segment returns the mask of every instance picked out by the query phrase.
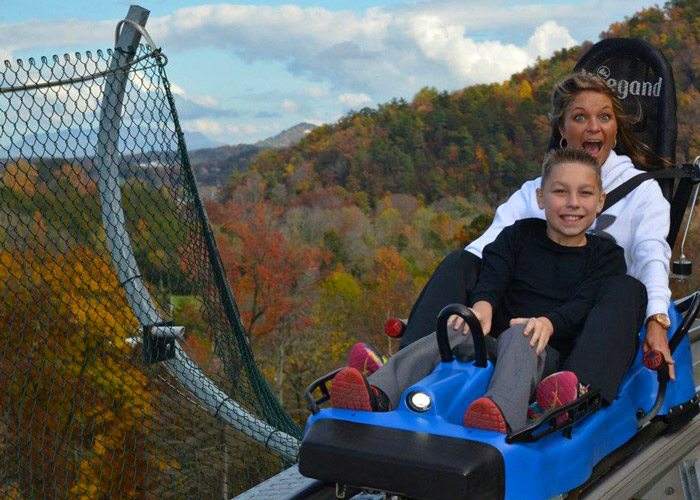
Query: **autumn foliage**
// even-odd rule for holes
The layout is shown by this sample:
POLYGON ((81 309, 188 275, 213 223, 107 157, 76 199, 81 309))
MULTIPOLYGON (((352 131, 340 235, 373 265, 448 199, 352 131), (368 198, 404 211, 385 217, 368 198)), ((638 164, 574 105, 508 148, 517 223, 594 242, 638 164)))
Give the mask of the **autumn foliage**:
MULTIPOLYGON (((552 84, 570 71, 592 42, 561 51, 501 83, 471 86, 451 93, 424 87, 411 100, 397 99, 374 108, 351 112, 335 123, 316 128, 294 147, 260 152, 247 170, 234 173, 218 200, 208 207, 229 277, 261 365, 289 411, 303 413, 303 403, 292 403, 288 394, 297 394, 317 375, 344 362, 344 349, 357 341, 369 341, 385 352, 395 348, 380 332, 383 321, 391 316, 405 317, 422 287, 440 260, 450 251, 476 239, 489 224, 495 207, 527 180, 537 177, 550 134, 548 116, 552 84), (319 364, 315 372, 307 370, 310 363, 319 364), (297 380, 296 387, 283 381, 297 380), (267 336, 273 343, 260 342, 267 336)), ((602 36, 642 37, 661 49, 673 65, 679 99, 678 161, 700 155, 700 74, 698 12, 694 2, 672 1, 663 8, 648 8, 613 26, 602 36)), ((683 291, 697 285, 696 280, 675 287, 683 291)))
POLYGON ((114 275, 107 263, 88 250, 77 249, 62 255, 49 255, 32 252, 22 254, 5 252, 0 253, 0 296, 15 303, 14 307, 0 310, 1 349, 4 354, 0 361, 0 406, 3 410, 5 428, 9 433, 3 437, 11 454, 14 470, 12 488, 21 494, 16 498, 34 498, 47 491, 62 498, 139 498, 149 478, 135 473, 128 482, 121 481, 122 470, 135 471, 148 466, 158 467, 157 456, 149 456, 147 441, 148 427, 143 425, 152 417, 152 388, 147 377, 132 364, 133 348, 126 342, 134 333, 128 330, 133 320, 114 275), (119 492, 114 485, 122 482, 119 492))
MULTIPOLYGON (((336 123, 317 128, 297 146, 258 153, 247 170, 234 173, 219 198, 206 203, 221 260, 236 301, 237 310, 260 369, 285 409, 302 425, 308 415, 302 393, 315 378, 345 363, 349 346, 358 341, 369 342, 386 354, 397 347, 380 332, 386 318, 407 316, 416 297, 443 256, 479 236, 490 223, 495 207, 526 180, 537 176, 549 135, 547 112, 552 83, 570 70, 589 44, 559 52, 501 83, 472 86, 450 93, 431 88, 421 89, 411 100, 397 99, 374 108, 351 112, 336 123)), ((162 493, 165 483, 173 485, 173 496, 205 491, 227 499, 281 464, 215 418, 205 420, 189 406, 188 396, 156 367, 146 367, 133 343, 139 331, 107 255, 94 171, 61 159, 7 161, 0 171, 0 379, 0 498, 139 498, 162 493), (164 403, 161 389, 177 395, 164 403)), ((253 412, 262 405, 246 384, 241 353, 235 348, 219 285, 213 285, 210 257, 185 187, 134 177, 124 179, 122 192, 129 234, 142 277, 160 307, 173 306, 166 316, 189 329, 181 344, 190 357, 232 397, 253 412)), ((644 37, 662 49, 673 64, 679 94, 679 161, 700 154, 700 13, 695 2, 675 0, 662 9, 648 8, 613 26, 603 35, 644 37)), ((697 290, 700 283, 694 278, 674 287, 678 295, 697 290)), ((698 244, 691 236, 685 255, 698 255, 698 244)), ((696 236, 700 225, 697 216, 692 226, 696 236)))

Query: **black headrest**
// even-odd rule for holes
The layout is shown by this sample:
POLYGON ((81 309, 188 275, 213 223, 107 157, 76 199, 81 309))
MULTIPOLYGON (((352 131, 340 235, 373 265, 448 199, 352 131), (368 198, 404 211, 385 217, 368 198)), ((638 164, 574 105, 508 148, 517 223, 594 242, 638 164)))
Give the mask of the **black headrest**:
POLYGON ((661 51, 642 39, 624 38, 602 40, 594 45, 580 60, 575 67, 575 71, 585 70, 604 78, 616 91, 629 113, 636 113, 640 104, 642 109, 642 122, 635 127, 635 131, 641 141, 651 147, 658 156, 675 164, 675 154, 677 131, 676 111, 677 107, 675 83, 671 66, 661 51))
MULTIPOLYGON (((585 71, 602 77, 617 93, 629 114, 636 116, 641 105, 642 121, 635 126, 635 132, 640 140, 651 148, 659 156, 675 164, 675 153, 677 130, 676 111, 677 107, 675 85, 671 67, 664 55, 657 49, 644 40, 631 38, 603 39, 586 52, 575 66, 574 71, 585 71)), ((617 151, 624 154, 618 145, 617 151)), ((553 148, 557 145, 550 143, 553 148)))

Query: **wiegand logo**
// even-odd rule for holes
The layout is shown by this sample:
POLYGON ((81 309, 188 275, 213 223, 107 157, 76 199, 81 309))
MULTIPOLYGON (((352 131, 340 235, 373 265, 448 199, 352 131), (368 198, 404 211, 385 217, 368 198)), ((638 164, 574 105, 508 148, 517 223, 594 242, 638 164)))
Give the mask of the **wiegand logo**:
POLYGON ((598 68, 597 72, 598 76, 606 80, 610 77, 611 72, 607 66, 602 66, 598 68))
POLYGON ((648 97, 659 97, 663 81, 663 77, 659 77, 657 82, 639 81, 635 80, 629 81, 625 79, 616 79, 611 77, 612 73, 609 67, 603 65, 598 68, 596 72, 597 76, 605 80, 611 88, 617 92, 619 97, 624 100, 630 95, 648 97))

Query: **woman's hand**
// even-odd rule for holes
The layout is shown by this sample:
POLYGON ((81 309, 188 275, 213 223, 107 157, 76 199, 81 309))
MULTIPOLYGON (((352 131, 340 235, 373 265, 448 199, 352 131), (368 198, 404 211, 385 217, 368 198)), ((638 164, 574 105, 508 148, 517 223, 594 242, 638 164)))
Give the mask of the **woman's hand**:
POLYGON ((545 317, 531 318, 514 318, 510 320, 510 326, 521 324, 526 324, 523 333, 526 337, 532 333, 530 342, 530 346, 536 348, 536 354, 539 355, 544 351, 547 344, 553 333, 554 328, 550 320, 545 317))
MULTIPOLYGON (((470 310, 472 311, 479 322, 482 328, 484 335, 488 335, 490 333, 492 318, 492 314, 493 310, 491 304, 485 301, 478 301, 470 310)), ((469 332, 469 328, 461 317, 457 315, 452 315, 448 318, 447 325, 452 327, 452 329, 456 331, 461 330, 463 335, 467 335, 469 332)))
POLYGON ((650 321, 647 325, 647 332, 645 340, 642 347, 644 353, 653 350, 659 351, 663 355, 669 370, 669 376, 671 380, 675 380, 675 362, 672 357, 671 354, 666 331, 663 327, 654 321, 650 321))

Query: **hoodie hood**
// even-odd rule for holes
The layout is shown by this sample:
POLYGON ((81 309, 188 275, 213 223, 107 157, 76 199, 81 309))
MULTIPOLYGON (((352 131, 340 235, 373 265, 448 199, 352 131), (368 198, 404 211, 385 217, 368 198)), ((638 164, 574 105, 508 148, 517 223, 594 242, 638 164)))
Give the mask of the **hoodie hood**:
POLYGON ((642 172, 634 168, 634 166, 630 158, 624 155, 619 155, 612 149, 607 159, 601 167, 602 182, 604 191, 609 192, 623 182, 637 174, 642 172))

